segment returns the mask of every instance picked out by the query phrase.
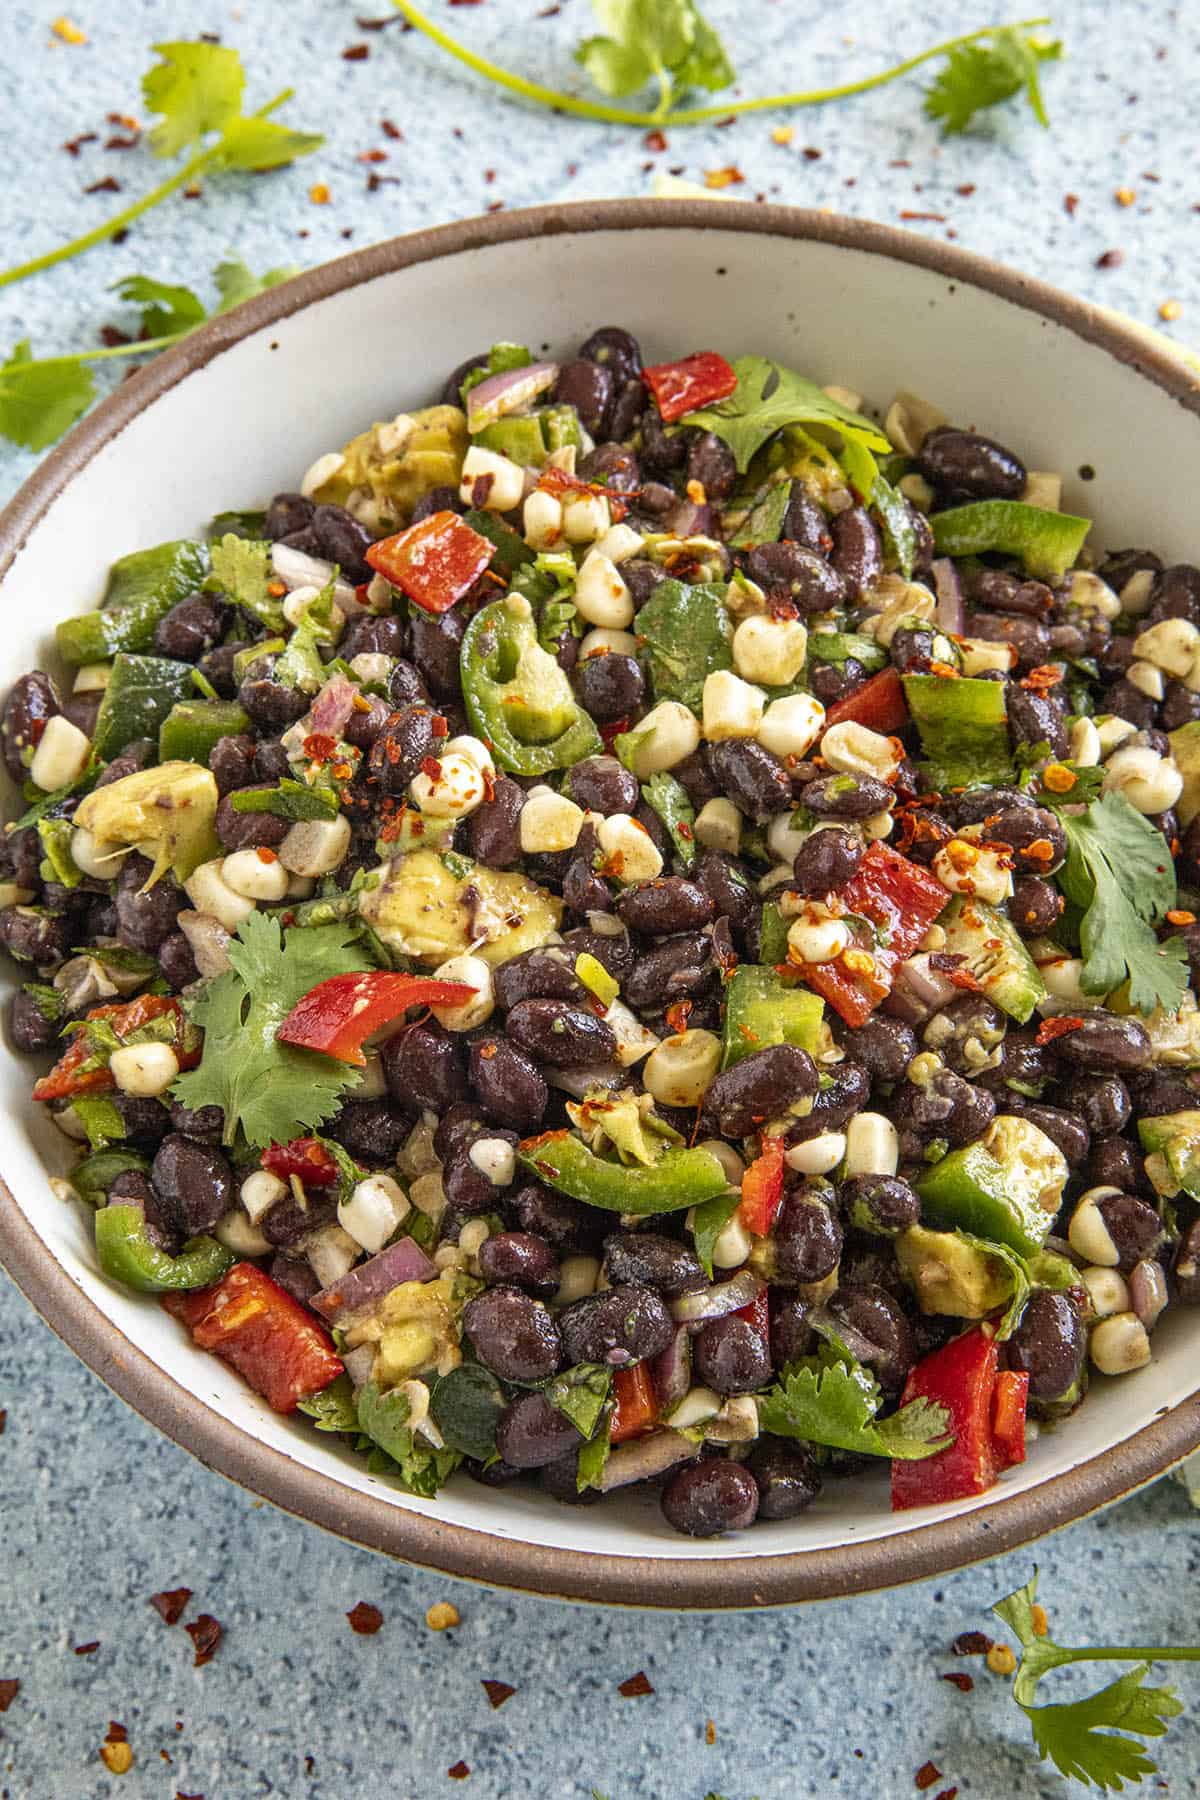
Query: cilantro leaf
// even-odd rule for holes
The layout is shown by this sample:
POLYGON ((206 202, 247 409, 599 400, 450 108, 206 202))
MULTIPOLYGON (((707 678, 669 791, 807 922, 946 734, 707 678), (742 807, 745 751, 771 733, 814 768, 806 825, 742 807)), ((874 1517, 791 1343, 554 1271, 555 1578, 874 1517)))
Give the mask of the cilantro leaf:
POLYGON ((219 162, 224 169, 260 172, 283 166, 318 149, 325 141, 321 135, 301 132, 257 116, 233 119, 223 129, 219 149, 219 162))
POLYGON ((1039 73, 1041 62, 1058 60, 1062 53, 1061 42, 1045 43, 1012 28, 997 29, 987 41, 960 44, 949 51, 945 66, 926 94, 924 108, 927 117, 940 122, 944 137, 963 132, 979 112, 1005 102, 1024 91, 1036 119, 1045 128, 1049 123, 1040 88, 1039 73))
POLYGON ((343 1373, 326 1389, 297 1402, 297 1410, 311 1417, 315 1422, 316 1429, 327 1432, 357 1432, 360 1426, 350 1378, 343 1373))
POLYGON ((162 60, 148 71, 142 82, 143 97, 149 110, 162 116, 150 133, 150 146, 156 156, 169 159, 204 138, 210 131, 219 130, 240 113, 245 83, 244 69, 237 50, 200 41, 173 41, 154 45, 155 54, 162 60))
POLYGON ((283 932, 277 918, 256 912, 244 921, 227 948, 232 970, 214 978, 187 1007, 188 1016, 205 1031, 201 1064, 178 1078, 171 1091, 187 1106, 221 1105, 225 1113, 225 1142, 232 1142, 239 1125, 251 1147, 258 1149, 308 1133, 328 1120, 361 1077, 350 1065, 278 1042, 276 1031, 290 1010, 306 993, 330 976, 367 970, 373 966, 358 943, 356 926, 349 922, 283 932))
POLYGON ((320 654, 321 646, 330 647, 334 634, 332 619, 334 581, 330 580, 308 604, 273 669, 273 678, 285 686, 298 689, 310 695, 316 694, 326 678, 326 670, 320 654))
POLYGON ((329 788, 309 786, 284 777, 274 788, 239 790, 230 797, 233 811, 266 813, 288 821, 331 820, 339 815, 339 803, 336 794, 329 788))
POLYGON ((1188 965, 1183 944, 1178 938, 1159 944, 1154 931, 1176 900, 1176 881, 1173 862, 1161 833, 1120 794, 1111 790, 1092 802, 1083 814, 1059 813, 1068 841, 1068 855, 1057 880, 1066 898, 1081 911, 1080 942, 1085 964, 1080 982, 1088 994, 1105 995, 1128 981, 1130 1005, 1147 1016, 1158 1006, 1169 1012, 1177 1009, 1188 984, 1188 965))
POLYGON ((579 1450, 576 1479, 577 1491, 581 1493, 592 1488, 601 1489, 604 1471, 611 1449, 611 1409, 606 1415, 601 1426, 579 1450))
POLYGON ((242 259, 232 258, 217 265, 212 277, 221 301, 216 311, 222 315, 234 307, 271 289, 290 279, 299 272, 295 265, 287 265, 266 271, 260 276, 255 276, 242 259))
POLYGON ((584 1363, 566 1370, 553 1378, 544 1389, 546 1400, 571 1422, 585 1439, 592 1438, 608 1403, 612 1382, 612 1369, 602 1365, 584 1363))
MULTIPOLYGON (((670 577, 659 584, 638 614, 635 625, 640 651, 645 660, 656 700, 675 699, 699 713, 706 676, 713 671, 731 668, 733 626, 725 602, 725 587, 713 584, 686 585, 670 577)), ((636 731, 619 735, 618 742, 639 736, 636 731)))
POLYGON ((436 1381, 430 1389, 430 1413, 448 1448, 485 1463, 496 1454, 496 1426, 506 1404, 505 1398, 494 1376, 479 1364, 463 1363, 436 1381))
POLYGON ((593 0, 593 8, 604 34, 586 39, 577 49, 574 56, 600 90, 613 97, 629 95, 656 81, 663 109, 689 88, 722 89, 734 80, 734 71, 718 35, 699 12, 692 0, 593 0))
POLYGON ((39 451, 49 446, 83 415, 94 398, 95 386, 91 371, 71 357, 33 360, 28 339, 20 341, 0 369, 0 435, 27 449, 39 451))
POLYGON ((738 470, 744 474, 756 452, 776 433, 787 426, 818 425, 835 429, 844 442, 855 441, 867 449, 886 453, 892 448, 880 429, 869 420, 827 395, 817 383, 763 356, 754 355, 737 358, 732 366, 738 378, 738 386, 728 398, 686 415, 686 424, 717 433, 733 450, 738 470))
POLYGON ((925 1398, 916 1399, 885 1420, 876 1419, 881 1397, 877 1383, 867 1370, 825 1345, 816 1358, 805 1358, 785 1370, 782 1378, 758 1400, 761 1430, 856 1453, 909 1460, 923 1459, 947 1447, 953 1440, 946 1408, 925 1398))
POLYGON ((212 572, 205 585, 224 594, 253 615, 270 631, 282 631, 285 624, 281 603, 268 592, 271 579, 271 546, 267 542, 242 538, 227 532, 220 540, 212 544, 210 554, 212 572))
POLYGON ((168 285, 146 276, 135 274, 124 278, 112 286, 122 300, 140 307, 142 330, 152 338, 184 333, 203 322, 207 315, 206 308, 195 293, 188 288, 168 285))
POLYGON ((383 1463, 371 1457, 367 1465, 375 1471, 392 1474, 410 1493, 432 1498, 461 1462, 461 1453, 448 1449, 436 1450, 408 1426, 409 1408, 407 1400, 398 1388, 382 1394, 373 1380, 363 1388, 358 1397, 358 1421, 369 1442, 386 1454, 383 1463))
POLYGON ((660 819, 672 836, 676 854, 685 868, 690 868, 696 858, 696 843, 693 830, 695 818, 695 810, 685 789, 675 777, 664 771, 653 775, 648 783, 642 785, 642 798, 660 819))
POLYGON ((692 1235, 696 1253, 709 1279, 713 1279, 713 1252, 720 1233, 741 1203, 740 1190, 732 1189, 728 1193, 719 1194, 697 1206, 693 1218, 692 1235))

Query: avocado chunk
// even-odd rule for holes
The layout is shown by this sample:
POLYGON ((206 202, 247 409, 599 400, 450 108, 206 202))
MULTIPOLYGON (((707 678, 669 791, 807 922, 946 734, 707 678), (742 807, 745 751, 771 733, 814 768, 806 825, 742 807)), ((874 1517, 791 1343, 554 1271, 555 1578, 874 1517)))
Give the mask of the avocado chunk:
POLYGON ((1000 910, 975 898, 956 896, 938 920, 946 934, 946 952, 965 956, 965 969, 979 981, 984 995, 1020 1024, 1026 1022, 1047 990, 1040 973, 1011 922, 1000 910))
POLYGON ((213 828, 219 799, 216 781, 210 771, 188 761, 173 761, 132 773, 87 795, 75 812, 75 822, 93 834, 102 855, 106 849, 135 848, 155 864, 146 886, 151 885, 170 870, 181 883, 202 863, 220 855, 221 848, 213 828))
POLYGON ((1013 1271, 999 1256, 991 1254, 984 1243, 973 1241, 959 1231, 937 1231, 917 1223, 895 1239, 895 1254, 904 1276, 914 1290, 922 1313, 981 1320, 1006 1304, 1013 1290, 1013 1271))
POLYGON ((547 941, 561 921, 562 902, 518 873, 493 870, 456 855, 446 856, 420 848, 385 865, 379 884, 361 891, 358 908, 363 919, 388 946, 433 968, 454 955, 472 951, 494 967, 547 941))
POLYGON ((1148 1153, 1145 1160, 1146 1172, 1160 1196, 1171 1197, 1182 1191, 1200 1199, 1200 1110, 1188 1109, 1177 1113, 1138 1119, 1138 1130, 1143 1149, 1148 1153))
POLYGON ((1169 733, 1171 754, 1183 777, 1183 790, 1175 806, 1180 825, 1185 829, 1200 812, 1200 721, 1193 721, 1169 733))
POLYGON ((436 405, 374 425, 348 442, 341 451, 341 464, 312 494, 317 503, 344 506, 354 490, 366 490, 373 498, 376 517, 371 526, 386 531, 407 523, 419 498, 437 487, 458 486, 468 441, 466 414, 456 406, 436 405))
POLYGON ((1032 1256, 1041 1248, 1059 1209, 1068 1176, 1067 1163, 1060 1150, 1040 1129, 1018 1116, 999 1114, 978 1142, 950 1152, 916 1181, 925 1218, 947 1229, 959 1228, 984 1239, 1006 1245, 1024 1256, 1032 1256))

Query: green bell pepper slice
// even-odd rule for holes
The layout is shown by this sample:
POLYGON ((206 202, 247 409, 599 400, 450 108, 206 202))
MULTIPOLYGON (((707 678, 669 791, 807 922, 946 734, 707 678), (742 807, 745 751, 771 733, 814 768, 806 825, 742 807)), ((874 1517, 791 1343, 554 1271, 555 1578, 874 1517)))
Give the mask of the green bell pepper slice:
POLYGON ((522 1164, 544 1183, 583 1202, 614 1212, 646 1216, 684 1210, 726 1192, 728 1179, 714 1156, 702 1149, 668 1149, 652 1166, 629 1166, 603 1160, 567 1130, 549 1132, 523 1142, 517 1150, 522 1164))
POLYGON ((472 442, 477 446, 507 457, 522 467, 541 469, 545 463, 547 451, 540 420, 537 415, 511 415, 497 420, 473 434, 472 442))
POLYGON ((533 610, 524 596, 512 594, 483 608, 468 625, 461 649, 461 674, 465 701, 473 730, 488 743, 497 762, 509 773, 528 776, 542 775, 600 752, 604 746, 594 723, 578 705, 565 672, 539 644, 533 610))
POLYGON ((249 717, 239 703, 233 700, 182 699, 174 705, 160 725, 158 736, 160 762, 177 760, 194 762, 206 766, 214 746, 222 737, 243 734, 251 729, 249 717))
POLYGON ((1181 1192, 1200 1198, 1200 1110, 1188 1109, 1176 1113, 1143 1118, 1138 1121, 1139 1139, 1146 1154, 1145 1169, 1157 1192, 1164 1197, 1172 1197, 1181 1192))
POLYGON ((1092 525, 1091 520, 1010 500, 986 500, 951 508, 933 515, 930 522, 938 555, 957 557, 995 552, 1019 557, 1031 577, 1057 583, 1074 564, 1092 525))
POLYGON ((924 1221, 948 1229, 960 1229, 1028 1256, 1036 1255, 1050 1231, 1060 1205, 1068 1174, 1066 1160, 1055 1144, 1028 1120, 1000 1113, 977 1143, 950 1152, 916 1182, 924 1221))
POLYGON ((114 660, 109 682, 103 693, 93 733, 93 746, 98 756, 107 761, 120 754, 133 740, 144 738, 158 739, 162 724, 175 704, 194 691, 192 665, 164 657, 119 653, 114 660))
POLYGON ((135 1205, 111 1204, 98 1209, 95 1218, 95 1242, 101 1267, 108 1276, 145 1293, 199 1289, 219 1280, 238 1259, 212 1236, 203 1235, 190 1239, 178 1256, 172 1257, 154 1245, 149 1238, 142 1209, 135 1205))
POLYGON ((929 778, 938 792, 979 783, 1002 785, 1012 782, 1014 773, 1007 727, 1003 682, 932 674, 904 675, 903 680, 905 699, 918 729, 929 778))
POLYGON ((774 968, 740 963, 732 972, 725 989, 726 1008, 721 1069, 725 1069, 754 1052, 783 1043, 797 1045, 812 1054, 818 1046, 825 1002, 809 988, 796 982, 785 982, 774 968))
POLYGON ((208 546, 191 540, 177 540, 126 556, 113 563, 102 608, 62 622, 56 628, 57 647, 64 660, 73 666, 103 661, 122 651, 144 651, 151 646, 157 626, 174 605, 201 586, 209 570, 208 546))

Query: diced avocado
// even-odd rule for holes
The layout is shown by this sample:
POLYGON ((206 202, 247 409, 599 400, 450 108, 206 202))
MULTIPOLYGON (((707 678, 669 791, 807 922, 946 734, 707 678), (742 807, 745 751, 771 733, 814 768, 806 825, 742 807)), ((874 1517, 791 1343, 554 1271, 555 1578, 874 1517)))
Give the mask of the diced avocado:
POLYGON ((113 661, 110 679, 102 697, 93 734, 93 746, 98 756, 107 761, 118 755, 128 744, 139 738, 158 739, 161 725, 175 703, 194 691, 191 665, 176 660, 154 656, 119 653, 113 661))
POLYGON ((939 792, 976 783, 1002 784, 1012 780, 1013 770, 1006 719, 1003 682, 931 674, 903 676, 905 698, 918 728, 929 779, 939 792))
POLYGON ((1001 911, 978 899, 956 896, 938 920, 946 935, 945 952, 964 956, 966 971, 978 980, 985 995, 1018 1023, 1025 1023, 1047 991, 1042 976, 1013 925, 1001 911))
POLYGON ((1175 1113, 1138 1119, 1138 1132, 1143 1149, 1148 1153, 1145 1160, 1146 1172, 1159 1195, 1170 1197, 1182 1191, 1200 1199, 1200 1110, 1189 1109, 1175 1113))
POLYGON ((458 487, 468 442, 466 416, 458 406, 436 405, 372 427, 345 445, 340 466, 312 495, 320 503, 344 505, 354 489, 366 489, 374 496, 376 517, 373 524, 383 531, 408 523, 417 500, 437 486, 458 487))
POLYGON ((176 703, 162 722, 158 733, 160 761, 184 760, 206 765, 216 743, 223 737, 247 732, 250 727, 249 717, 235 700, 184 699, 176 703))
POLYGON ((1068 1175, 1067 1163, 1058 1147, 1039 1129, 1023 1118, 999 1113, 979 1142, 950 1152, 916 1181, 924 1218, 947 1229, 959 1228, 1030 1257, 1042 1246, 1059 1209, 1068 1175))
POLYGON ((494 966, 545 942, 560 924, 562 903, 518 873, 493 870, 458 857, 467 872, 456 875, 439 854, 420 848, 388 864, 378 885, 360 892, 359 913, 386 945, 432 967, 469 949, 494 966))
POLYGON ((740 963, 734 970, 725 989, 726 1008, 722 1070, 758 1050, 785 1043, 796 1045, 811 1053, 818 1047, 824 1002, 809 988, 785 981, 770 967, 740 963))
POLYGON ((915 1292, 922 1313, 973 1319, 982 1319, 1006 1304, 1013 1290, 1013 1271, 1000 1257, 989 1253, 985 1244, 970 1240, 959 1231, 932 1230, 918 1223, 895 1238, 895 1254, 903 1274, 915 1292))
POLYGON ((147 887, 170 870, 181 883, 203 862, 221 854, 214 823, 219 798, 216 781, 208 770, 190 762, 176 761, 137 771, 87 795, 75 812, 75 822, 92 833, 102 855, 107 848, 132 847, 152 860, 154 865, 147 887))
POLYGON ((1176 810, 1180 825, 1186 828, 1200 812, 1200 719, 1181 726, 1168 734, 1172 756, 1183 778, 1183 790, 1176 804, 1176 810))

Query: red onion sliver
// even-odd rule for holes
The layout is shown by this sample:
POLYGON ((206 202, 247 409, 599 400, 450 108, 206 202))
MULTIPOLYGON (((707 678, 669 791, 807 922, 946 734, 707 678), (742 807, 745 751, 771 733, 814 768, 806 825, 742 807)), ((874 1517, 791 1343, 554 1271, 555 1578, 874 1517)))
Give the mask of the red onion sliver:
POLYGON ((678 1432, 666 1429, 615 1447, 610 1454, 599 1483, 601 1491, 605 1492, 659 1475, 676 1464, 699 1455, 699 1446, 678 1432))
POLYGON ((467 396, 466 407, 469 431, 476 433, 503 416, 524 407, 554 385, 558 377, 558 365, 551 363, 534 363, 521 368, 490 376, 470 390, 467 396))
POLYGON ((424 1282, 435 1278, 438 1270, 412 1238, 405 1236, 366 1262, 352 1269, 343 1277, 314 1296, 310 1305, 327 1317, 335 1320, 381 1298, 395 1287, 410 1281, 424 1282))
POLYGON ((682 1295, 671 1303, 671 1312, 676 1321, 686 1324, 697 1324, 721 1317, 752 1304, 763 1290, 765 1283, 750 1270, 744 1268, 727 1281, 696 1292, 682 1295))
POLYGON ((310 733, 340 737, 353 712, 355 697, 359 691, 358 685, 339 673, 330 677, 315 696, 309 715, 310 733))
POLYGON ((950 558, 939 558, 933 562, 932 569, 937 600, 935 612, 935 621, 942 631, 952 636, 962 635, 964 623, 964 612, 961 585, 957 570, 950 558))
POLYGON ((676 1331, 672 1344, 651 1361, 651 1375, 661 1414, 669 1414, 682 1400, 690 1389, 692 1364, 691 1339, 686 1325, 681 1325, 676 1331))

